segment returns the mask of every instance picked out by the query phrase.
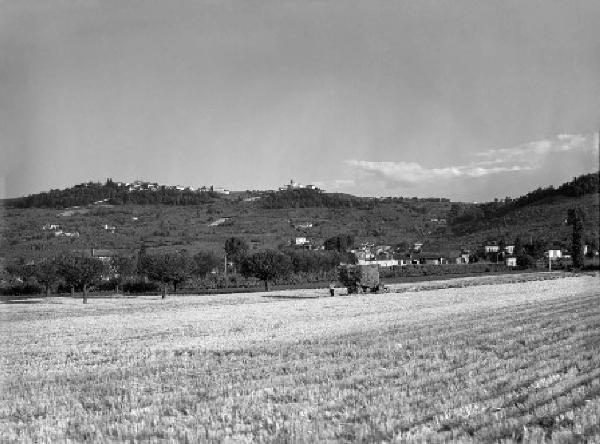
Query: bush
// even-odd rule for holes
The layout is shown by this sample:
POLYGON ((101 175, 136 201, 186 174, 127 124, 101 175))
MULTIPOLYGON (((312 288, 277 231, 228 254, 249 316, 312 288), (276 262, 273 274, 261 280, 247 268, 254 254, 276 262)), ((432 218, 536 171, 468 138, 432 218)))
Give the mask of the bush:
POLYGON ((0 294, 10 296, 33 295, 39 294, 44 292, 43 287, 36 283, 27 282, 23 283, 17 283, 0 288, 0 294))
POLYGON ((477 263, 475 264, 455 264, 433 265, 414 265, 400 266, 384 268, 380 268, 380 278, 406 277, 433 276, 472 273, 507 272, 512 269, 504 264, 485 264, 477 263))
POLYGON ((126 282, 122 285, 122 289, 124 293, 145 293, 160 292, 161 290, 160 286, 157 282, 134 281, 129 281, 131 282, 126 282))

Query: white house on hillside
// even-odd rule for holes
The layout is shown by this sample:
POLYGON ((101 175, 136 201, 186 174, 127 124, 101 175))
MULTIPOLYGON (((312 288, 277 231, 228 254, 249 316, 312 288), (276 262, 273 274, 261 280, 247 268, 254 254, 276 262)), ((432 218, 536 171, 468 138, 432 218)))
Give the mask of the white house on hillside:
POLYGON ((499 246, 497 245, 485 245, 484 248, 484 252, 487 253, 495 253, 499 252, 499 246))
POLYGON ((546 254, 546 256, 550 259, 557 259, 563 257, 562 252, 560 249, 549 249, 546 254))

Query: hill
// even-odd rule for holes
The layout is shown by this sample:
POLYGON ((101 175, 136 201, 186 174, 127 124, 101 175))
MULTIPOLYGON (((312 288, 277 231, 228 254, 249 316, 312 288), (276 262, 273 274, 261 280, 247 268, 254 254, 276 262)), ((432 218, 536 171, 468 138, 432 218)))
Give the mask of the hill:
POLYGON ((597 247, 599 218, 599 172, 577 177, 557 188, 552 187, 540 188, 514 200, 508 199, 503 202, 492 202, 469 206, 453 205, 448 215, 449 226, 455 239, 467 245, 480 244, 485 241, 498 241, 503 238, 507 243, 519 237, 523 240, 535 239, 541 242, 549 243, 569 248, 572 228, 565 223, 568 209, 579 206, 585 214, 585 230, 584 237, 587 243, 595 243, 597 247))
POLYGON ((357 242, 406 246, 420 241, 426 251, 456 249, 463 245, 473 249, 487 241, 504 241, 511 244, 518 235, 525 243, 530 240, 569 247, 571 228, 563 223, 569 208, 579 206, 586 211, 584 242, 597 244, 599 219, 598 190, 598 174, 581 176, 558 188, 538 189, 518 199, 480 204, 450 202, 446 199, 386 198, 378 199, 323 192, 319 190, 293 190, 276 192, 254 191, 220 194, 210 190, 205 191, 179 190, 165 187, 154 190, 130 191, 114 183, 82 185, 4 202, 4 216, 0 230, 0 248, 6 258, 48 256, 63 252, 93 248, 123 249, 132 251, 141 248, 197 251, 210 250, 220 254, 226 238, 233 236, 243 237, 253 249, 275 248, 288 244, 293 237, 305 237, 317 244, 332 236, 342 233, 351 234, 357 242), (64 204, 74 202, 82 204, 65 208, 64 204), (116 192, 110 197, 105 197, 111 190, 116 192))

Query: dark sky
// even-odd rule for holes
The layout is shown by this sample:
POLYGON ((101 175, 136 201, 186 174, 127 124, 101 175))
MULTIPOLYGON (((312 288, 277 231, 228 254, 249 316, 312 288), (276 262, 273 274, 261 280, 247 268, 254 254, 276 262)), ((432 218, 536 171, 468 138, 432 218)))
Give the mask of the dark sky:
POLYGON ((304 183, 314 183, 328 190, 364 195, 442 196, 463 200, 483 200, 516 195, 598 169, 598 143, 593 141, 600 124, 600 2, 596 1, 263 1, 5 0, 0 2, 0 195, 15 196, 111 177, 116 180, 147 179, 167 184, 223 186, 232 189, 273 189, 292 179, 304 183))

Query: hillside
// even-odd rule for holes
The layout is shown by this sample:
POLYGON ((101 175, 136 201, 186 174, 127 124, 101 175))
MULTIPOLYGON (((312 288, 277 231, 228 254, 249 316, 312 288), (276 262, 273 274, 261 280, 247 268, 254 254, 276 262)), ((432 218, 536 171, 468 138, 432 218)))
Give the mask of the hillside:
POLYGON ((599 196, 599 172, 580 176, 558 187, 539 188, 516 199, 510 199, 503 202, 490 202, 463 208, 459 205, 454 205, 448 215, 450 228, 455 239, 467 245, 480 244, 484 241, 491 241, 503 239, 507 242, 513 241, 518 236, 525 241, 532 239, 569 248, 572 228, 566 224, 567 211, 574 207, 580 207, 585 215, 585 227, 584 238, 588 244, 598 240, 598 226, 600 221, 599 196))
POLYGON ((238 236, 245 238, 252 248, 275 248, 288 242, 294 237, 306 237, 319 244, 329 237, 342 233, 352 233, 358 241, 368 240, 380 243, 394 244, 404 241, 415 241, 439 229, 445 232, 445 227, 431 222, 430 218, 441 218, 449 211, 450 203, 387 203, 365 208, 329 208, 265 209, 259 201, 251 202, 219 199, 207 205, 184 206, 149 205, 93 206, 89 208, 66 211, 38 208, 6 208, 2 236, 2 251, 9 257, 27 257, 53 255, 58 251, 88 248, 114 248, 137 249, 144 245, 149 248, 186 249, 192 253, 201 250, 213 250, 219 254, 227 237, 238 236), (55 232, 41 229, 46 224, 60 225, 60 229, 72 233, 78 233, 79 237, 55 236, 55 232), (307 222, 313 226, 301 228, 307 222), (104 226, 115 227, 114 232, 104 226))
POLYGON ((204 249, 221 254, 225 238, 232 236, 243 237, 254 249, 275 248, 288 244, 293 237, 306 237, 318 245, 331 236, 348 232, 359 242, 394 245, 421 242, 427 251, 455 249, 464 246, 474 249, 486 241, 504 241, 511 244, 518 235, 525 243, 530 240, 569 247, 571 228, 564 223, 568 209, 578 205, 586 212, 584 241, 591 244, 598 239, 599 207, 596 175, 584 175, 556 189, 540 189, 514 200, 481 204, 454 203, 444 199, 424 199, 394 198, 376 199, 326 193, 316 190, 273 192, 242 192, 225 195, 209 192, 197 192, 174 190, 129 192, 129 203, 119 203, 123 199, 104 201, 102 193, 113 186, 97 184, 53 192, 55 206, 42 208, 26 207, 25 203, 51 202, 39 196, 4 202, 4 216, 0 230, 0 248, 6 258, 48 256, 63 252, 92 248, 137 250, 143 246, 152 249, 187 249, 191 254, 204 249), (178 196, 177 195, 196 195, 197 203, 177 198, 169 204, 143 203, 146 195, 178 196), (94 199, 92 204, 68 208, 55 204, 61 199, 77 199, 76 189, 80 191, 79 199, 94 199), (573 193, 573 183, 586 184, 582 192, 573 193), (42 229, 51 225, 60 225, 57 229, 42 229))

